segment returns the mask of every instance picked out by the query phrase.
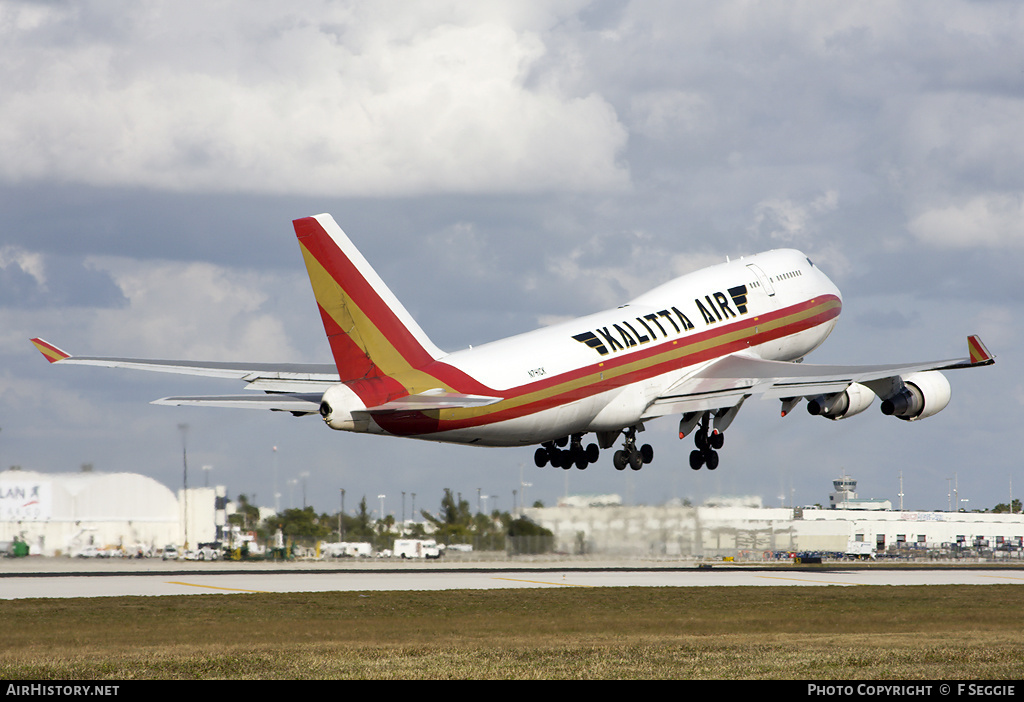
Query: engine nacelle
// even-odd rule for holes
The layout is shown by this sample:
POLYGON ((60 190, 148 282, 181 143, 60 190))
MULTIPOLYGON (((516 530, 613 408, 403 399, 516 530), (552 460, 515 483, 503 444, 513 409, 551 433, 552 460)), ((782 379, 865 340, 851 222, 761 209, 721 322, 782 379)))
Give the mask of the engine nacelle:
POLYGON ((925 371, 902 378, 904 386, 899 392, 883 401, 881 408, 884 415, 892 415, 908 421, 921 419, 934 415, 946 407, 951 399, 951 388, 948 381, 943 374, 937 371, 925 371))
POLYGON ((363 432, 368 429, 369 417, 367 413, 360 411, 366 409, 365 405, 351 389, 342 383, 329 388, 324 394, 320 404, 320 413, 327 425, 333 429, 358 432, 363 432))
POLYGON ((809 399, 807 405, 808 412, 813 415, 825 417, 834 420, 846 418, 860 413, 867 409, 874 400, 875 394, 867 387, 858 383, 852 383, 844 392, 827 395, 822 395, 809 399))

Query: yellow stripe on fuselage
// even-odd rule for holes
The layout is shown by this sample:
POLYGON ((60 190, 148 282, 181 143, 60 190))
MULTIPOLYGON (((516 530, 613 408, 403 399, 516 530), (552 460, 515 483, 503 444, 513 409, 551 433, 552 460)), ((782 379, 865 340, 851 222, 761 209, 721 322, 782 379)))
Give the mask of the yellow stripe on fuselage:
MULTIPOLYGON (((300 246, 317 302, 343 331, 360 347, 383 374, 399 382, 412 394, 439 387, 439 381, 426 373, 412 367, 402 355, 338 282, 307 249, 300 240, 300 246)), ((451 391, 450 387, 442 384, 443 389, 451 391)))

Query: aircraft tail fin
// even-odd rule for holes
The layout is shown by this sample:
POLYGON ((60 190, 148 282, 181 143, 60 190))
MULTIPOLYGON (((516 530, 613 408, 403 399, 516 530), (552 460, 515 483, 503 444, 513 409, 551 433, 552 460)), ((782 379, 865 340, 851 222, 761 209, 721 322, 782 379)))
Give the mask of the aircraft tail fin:
POLYGON ((445 355, 431 341, 344 233, 329 213, 295 220, 293 224, 341 380, 345 381, 402 375, 407 371, 421 368, 445 355))

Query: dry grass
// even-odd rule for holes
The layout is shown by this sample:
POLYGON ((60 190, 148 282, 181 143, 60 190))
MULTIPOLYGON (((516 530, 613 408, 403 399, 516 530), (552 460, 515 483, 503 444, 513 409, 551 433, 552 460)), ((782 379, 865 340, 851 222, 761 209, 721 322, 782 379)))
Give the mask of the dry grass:
POLYGON ((1024 590, 1015 585, 972 586, 533 589, 480 591, 266 594, 1 601, 0 677, 7 679, 308 679, 312 678, 429 679, 737 678, 750 679, 1022 679, 1024 669, 1024 590))

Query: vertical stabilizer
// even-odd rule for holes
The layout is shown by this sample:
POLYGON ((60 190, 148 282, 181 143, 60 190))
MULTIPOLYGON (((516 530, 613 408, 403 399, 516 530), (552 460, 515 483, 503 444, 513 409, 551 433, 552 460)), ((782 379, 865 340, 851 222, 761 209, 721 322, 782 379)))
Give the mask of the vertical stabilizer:
POLYGON ((430 340, 328 213, 296 220, 293 223, 334 358, 342 381, 395 376, 410 370, 421 368, 444 355, 430 340))

